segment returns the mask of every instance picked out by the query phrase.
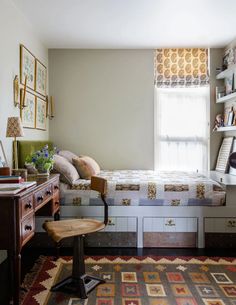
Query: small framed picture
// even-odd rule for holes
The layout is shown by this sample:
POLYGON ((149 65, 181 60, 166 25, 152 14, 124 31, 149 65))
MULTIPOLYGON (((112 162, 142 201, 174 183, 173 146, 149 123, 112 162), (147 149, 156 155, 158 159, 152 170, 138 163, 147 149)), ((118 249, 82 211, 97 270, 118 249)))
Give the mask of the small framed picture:
POLYGON ((217 162, 215 170, 218 171, 225 173, 227 173, 229 165, 228 160, 230 154, 232 150, 234 137, 224 137, 220 149, 218 153, 217 162))
POLYGON ((234 122, 234 111, 232 106, 231 109, 228 113, 227 124, 227 126, 232 126, 234 122))
POLYGON ((35 91, 40 94, 44 96, 46 96, 46 90, 47 74, 47 70, 45 66, 38 60, 36 58, 36 70, 35 87, 35 91))
POLYGON ((27 48, 22 45, 20 45, 20 83, 23 84, 25 83, 25 78, 27 75, 27 87, 33 90, 35 89, 35 70, 36 60, 34 56, 27 48))
POLYGON ((5 153, 3 146, 2 141, 0 141, 0 167, 7 167, 8 165, 8 164, 5 153))
MULTIPOLYGON (((31 93, 27 91, 26 91, 25 95, 25 99, 24 104, 27 106, 22 108, 21 107, 20 114, 21 118, 23 127, 26 128, 35 128, 35 121, 36 103, 36 96, 31 93)), ((20 94, 20 98, 22 101, 22 97, 24 93, 24 91, 25 90, 21 89, 20 94)))
POLYGON ((47 105, 46 101, 38 97, 36 97, 36 127, 37 129, 46 130, 46 117, 47 105))

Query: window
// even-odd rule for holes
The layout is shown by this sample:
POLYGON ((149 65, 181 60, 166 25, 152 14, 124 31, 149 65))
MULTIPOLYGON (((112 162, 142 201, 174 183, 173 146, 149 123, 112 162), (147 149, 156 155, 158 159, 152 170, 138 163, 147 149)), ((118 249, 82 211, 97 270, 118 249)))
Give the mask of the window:
POLYGON ((204 87, 190 88, 155 88, 156 93, 155 104, 155 170, 172 170, 203 171, 208 169, 208 160, 209 116, 209 86, 204 87))

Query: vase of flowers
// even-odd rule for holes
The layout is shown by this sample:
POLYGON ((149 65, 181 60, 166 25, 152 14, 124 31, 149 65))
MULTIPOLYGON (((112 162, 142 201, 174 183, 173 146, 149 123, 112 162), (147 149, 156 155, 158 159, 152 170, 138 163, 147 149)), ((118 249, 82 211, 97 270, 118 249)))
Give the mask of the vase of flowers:
POLYGON ((33 153, 26 158, 26 163, 30 164, 37 170, 39 174, 42 174, 49 175, 50 171, 52 170, 54 161, 55 147, 54 150, 49 150, 48 145, 46 145, 40 150, 33 153))

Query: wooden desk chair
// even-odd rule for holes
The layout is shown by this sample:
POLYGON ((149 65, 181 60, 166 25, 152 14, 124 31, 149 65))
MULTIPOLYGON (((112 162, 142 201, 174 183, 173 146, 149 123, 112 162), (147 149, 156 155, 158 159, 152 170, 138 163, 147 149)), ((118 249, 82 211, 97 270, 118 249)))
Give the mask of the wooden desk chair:
POLYGON ((101 194, 101 198, 104 204, 104 220, 103 222, 93 219, 74 219, 55 221, 51 221, 43 223, 43 227, 56 243, 60 242, 63 238, 74 237, 73 246, 73 256, 72 275, 68 277, 52 287, 50 291, 62 291, 76 294, 83 299, 87 298, 87 294, 98 285, 105 282, 105 281, 99 278, 91 276, 85 274, 84 249, 84 236, 88 234, 102 230, 107 224, 108 220, 108 206, 105 200, 105 196, 107 184, 106 180, 102 178, 93 176, 91 179, 91 190, 97 191, 101 194))

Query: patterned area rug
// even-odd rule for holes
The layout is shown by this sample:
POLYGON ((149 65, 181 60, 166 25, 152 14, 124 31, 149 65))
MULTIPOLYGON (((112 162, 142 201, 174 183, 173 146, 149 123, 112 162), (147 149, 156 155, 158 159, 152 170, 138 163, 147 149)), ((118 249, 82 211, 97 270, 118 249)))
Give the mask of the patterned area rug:
POLYGON ((86 258, 86 273, 101 277, 106 280, 106 283, 98 286, 95 290, 90 293, 88 300, 82 300, 77 297, 72 295, 56 292, 50 292, 50 287, 67 276, 71 274, 71 261, 69 257, 65 257, 61 258, 57 261, 53 261, 51 257, 40 257, 31 273, 26 275, 23 286, 29 291, 22 295, 22 305, 123 305, 224 305, 236 305, 236 259, 231 258, 181 257, 90 257, 86 258))

